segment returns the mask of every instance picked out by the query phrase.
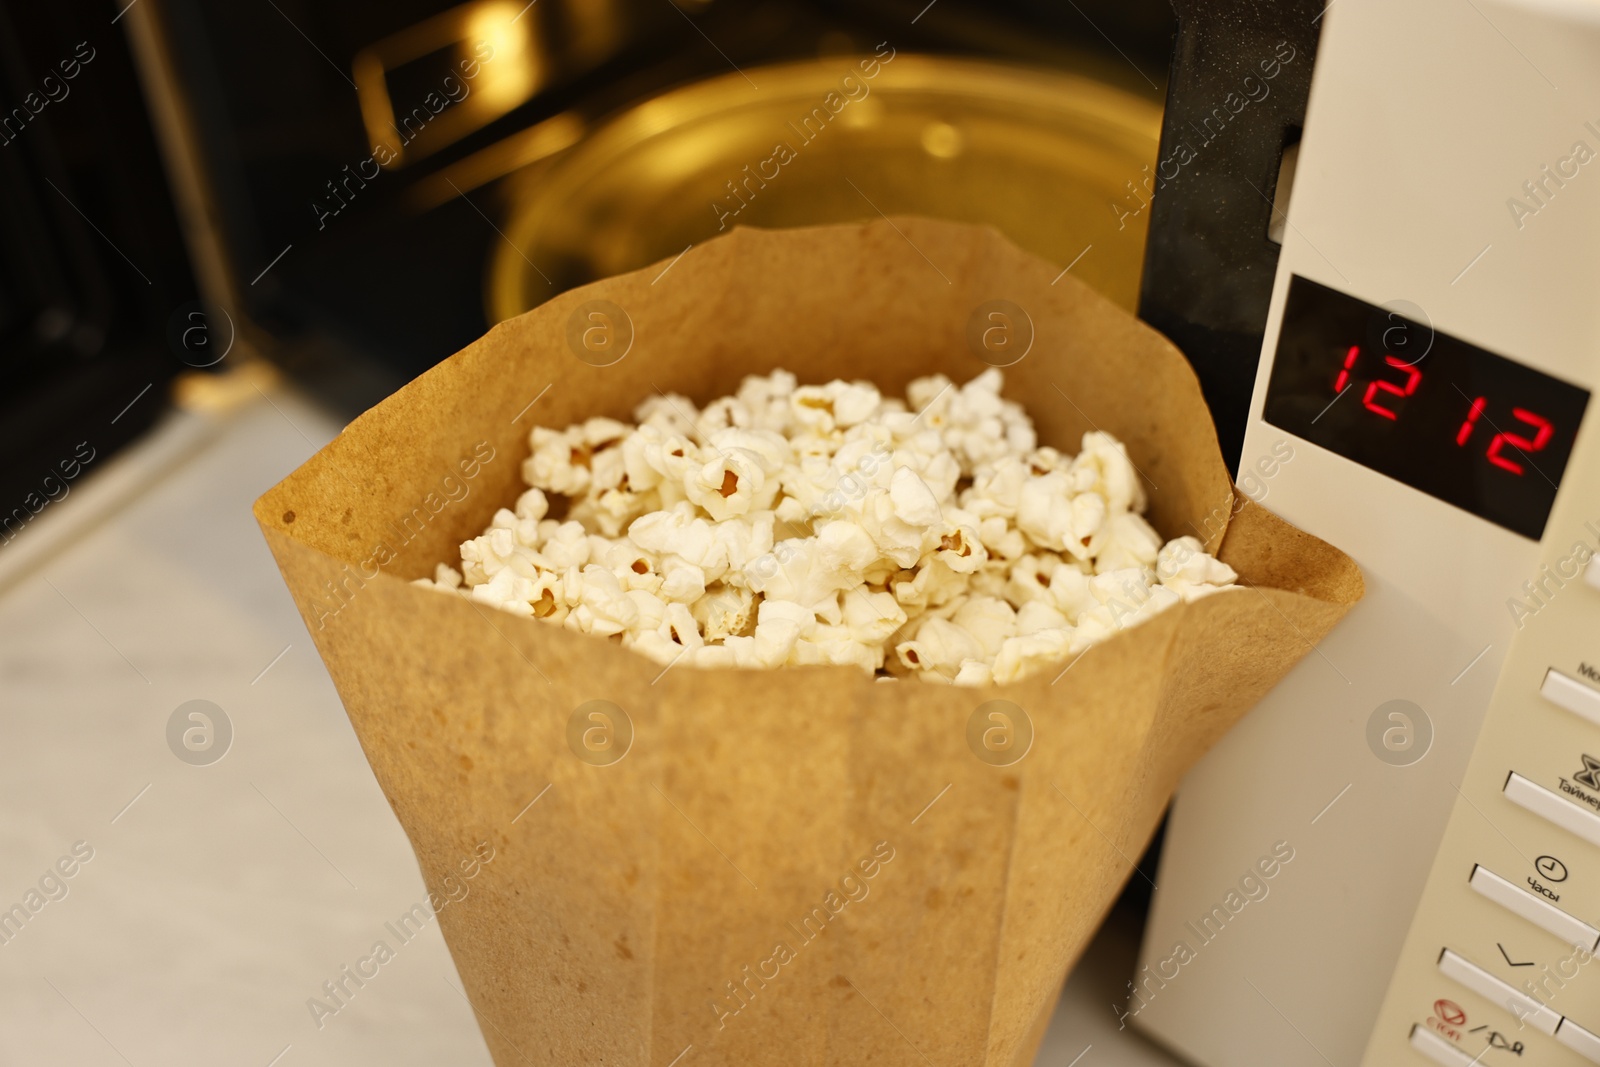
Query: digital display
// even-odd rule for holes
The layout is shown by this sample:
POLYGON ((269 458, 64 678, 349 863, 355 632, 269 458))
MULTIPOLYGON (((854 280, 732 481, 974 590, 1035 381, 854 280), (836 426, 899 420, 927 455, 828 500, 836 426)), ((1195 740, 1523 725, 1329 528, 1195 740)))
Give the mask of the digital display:
POLYGON ((1588 391, 1433 329, 1422 309, 1399 301, 1381 308, 1301 277, 1292 276, 1263 413, 1265 421, 1418 490, 1534 540, 1541 538, 1589 399, 1588 391))

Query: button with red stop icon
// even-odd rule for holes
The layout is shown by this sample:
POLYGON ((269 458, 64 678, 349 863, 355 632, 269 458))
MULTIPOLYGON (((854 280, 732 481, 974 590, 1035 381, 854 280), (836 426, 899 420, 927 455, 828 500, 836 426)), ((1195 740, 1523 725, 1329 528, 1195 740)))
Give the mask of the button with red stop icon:
POLYGON ((1441 1035, 1455 1042, 1461 1041, 1464 1036, 1463 1029, 1467 1019, 1466 1011, 1451 1000, 1440 998, 1432 1004, 1433 1013, 1427 1018, 1427 1026, 1441 1035))
POLYGON ((1466 1013, 1460 1006, 1447 999, 1439 999, 1433 1003, 1433 1012, 1441 1021, 1451 1026, 1463 1026, 1466 1021, 1466 1013))

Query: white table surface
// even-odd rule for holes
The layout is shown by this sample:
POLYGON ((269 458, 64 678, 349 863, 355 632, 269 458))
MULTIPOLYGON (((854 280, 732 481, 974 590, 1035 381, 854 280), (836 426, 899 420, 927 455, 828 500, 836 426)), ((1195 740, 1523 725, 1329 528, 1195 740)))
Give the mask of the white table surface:
MULTIPOLYGON (((94 848, 93 858, 0 951, 0 1065, 270 1065, 488 1065, 490 1060, 443 942, 432 923, 319 1031, 305 1004, 326 979, 367 951, 387 921, 425 894, 410 847, 377 787, 332 687, 249 511, 253 500, 335 434, 337 422, 288 390, 277 389, 222 419, 176 413, 121 457, 98 458, 65 499, 48 506, 0 555, 0 910, 17 903, 78 840, 94 848), (227 756, 209 766, 188 766, 168 749, 165 726, 176 706, 197 698, 219 704, 234 725, 227 756)), ((1137 942, 1136 925, 1117 915, 1074 973, 1036 1063, 1046 1067, 1139 1067, 1177 1063, 1131 1030, 1118 1031, 1112 1004, 1123 1002, 1137 942)))

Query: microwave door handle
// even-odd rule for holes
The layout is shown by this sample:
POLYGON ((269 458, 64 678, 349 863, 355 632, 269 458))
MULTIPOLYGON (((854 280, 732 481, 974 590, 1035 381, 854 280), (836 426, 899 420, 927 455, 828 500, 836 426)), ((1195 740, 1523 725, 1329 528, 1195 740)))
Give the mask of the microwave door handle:
POLYGON ((1139 317, 1171 339, 1191 361, 1211 410, 1225 462, 1237 473, 1280 246, 1267 236, 1285 147, 1297 144, 1303 123, 1315 52, 1327 0, 1172 0, 1178 21, 1157 162, 1141 179, 1149 183, 1150 217, 1139 305, 1139 317))

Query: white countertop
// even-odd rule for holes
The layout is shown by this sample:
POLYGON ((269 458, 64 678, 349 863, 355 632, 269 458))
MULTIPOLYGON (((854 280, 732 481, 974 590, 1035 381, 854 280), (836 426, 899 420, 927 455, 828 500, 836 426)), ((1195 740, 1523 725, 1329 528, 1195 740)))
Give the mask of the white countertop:
MULTIPOLYGON (((81 1065, 488 1065, 489 1057, 437 927, 431 924, 320 1030, 305 1003, 344 965, 368 951, 386 921, 425 894, 414 857, 375 780, 250 512, 252 501, 338 432, 335 420, 281 388, 220 420, 175 413, 123 456, 97 458, 64 499, 48 505, 0 556, 0 911, 18 903, 79 840, 94 853, 16 933, 0 946, 0 1065, 62 1063, 81 1065), (208 766, 187 765, 167 747, 167 721, 179 705, 200 698, 222 707, 235 732, 227 755, 208 766)), ((1102 932, 1071 979, 1036 1063, 1044 1067, 1139 1067, 1177 1063, 1131 1030, 1118 1031, 1112 1004, 1124 1001, 1138 932, 1119 915, 1102 932)))

